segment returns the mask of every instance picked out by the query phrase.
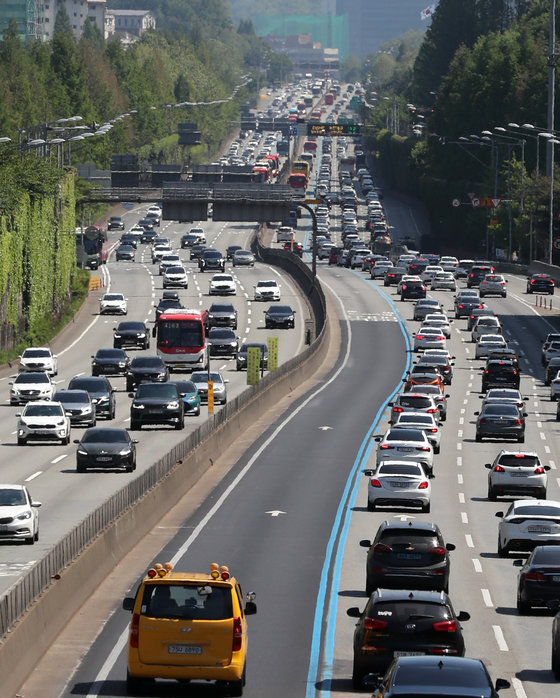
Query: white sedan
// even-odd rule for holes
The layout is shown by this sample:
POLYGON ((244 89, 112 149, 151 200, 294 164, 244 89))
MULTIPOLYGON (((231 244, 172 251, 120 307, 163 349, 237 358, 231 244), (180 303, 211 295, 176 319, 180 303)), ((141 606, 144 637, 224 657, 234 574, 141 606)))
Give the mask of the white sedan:
POLYGON ((483 399, 482 406, 492 403, 511 404, 515 404, 521 411, 525 412, 527 398, 522 396, 519 390, 511 388, 493 388, 488 390, 486 394, 480 397, 483 399))
POLYGON ((127 315, 127 300, 122 293, 105 293, 100 301, 100 305, 99 314, 120 314, 127 315))
POLYGON ((39 520, 38 509, 42 503, 32 499, 26 486, 17 484, 0 484, 0 519, 7 522, 3 526, 2 540, 11 541, 23 541, 28 544, 32 544, 39 539, 39 520))
POLYGON ((220 273, 221 274, 214 274, 209 283, 209 295, 236 295, 236 282, 231 274, 220 273))
POLYGON ((188 288, 188 280, 187 273, 184 267, 179 265, 167 267, 163 275, 163 288, 177 287, 188 288))
POLYGON ((453 273, 444 271, 443 272, 439 272, 434 276, 432 280, 431 287, 432 291, 439 290, 445 290, 456 291, 456 281, 453 273))
POLYGON ((446 339, 441 329, 434 327, 424 327, 414 334, 414 343, 413 348, 415 352, 430 348, 445 349, 446 347, 446 339))
POLYGON ((54 386, 49 375, 45 372, 23 372, 18 375, 14 381, 10 381, 10 404, 13 405, 25 404, 32 401, 43 400, 52 400, 54 390, 54 386))
POLYGON ((427 476, 421 464, 406 460, 387 460, 380 464, 375 471, 369 470, 364 471, 369 478, 367 504, 368 511, 373 511, 378 506, 408 506, 421 507, 422 512, 430 512, 431 487, 430 480, 432 476, 427 476))
POLYGON ((58 363, 57 356, 47 347, 31 347, 26 349, 20 357, 19 372, 36 371, 45 371, 49 376, 54 376, 58 374, 58 363))
POLYGON ((424 326, 438 327, 448 340, 451 336, 451 322, 444 313, 431 313, 426 315, 424 319, 421 328, 422 330, 424 326))
POLYGON ((487 334, 489 335, 482 335, 476 344, 475 353, 475 359, 487 358, 490 352, 507 348, 507 343, 502 335, 487 334))
POLYGON ((422 281, 426 284, 431 283, 436 275, 436 274, 440 273, 444 271, 441 266, 437 265, 428 265, 424 271, 420 274, 422 281))
POLYGON ((433 448, 427 438, 426 434, 420 429, 411 428, 405 429, 396 429, 390 428, 384 435, 374 438, 379 444, 376 456, 376 464, 378 465, 386 460, 393 460, 397 459, 410 460, 421 463, 424 467, 427 473, 433 472, 433 448))
POLYGON ((545 500, 517 500, 512 503, 505 513, 500 511, 494 514, 501 519, 498 529, 498 557, 506 557, 510 551, 530 551, 537 545, 560 544, 560 501, 545 500))
POLYGON ((435 415, 424 412, 415 412, 407 411, 400 414, 398 418, 393 424, 392 428, 397 429, 404 429, 409 428, 420 429, 424 431, 434 450, 434 454, 440 454, 441 431, 435 415))
POLYGON ((378 279, 383 278, 388 270, 394 266, 392 262, 387 260, 378 260, 374 265, 370 267, 370 277, 373 279, 378 279))

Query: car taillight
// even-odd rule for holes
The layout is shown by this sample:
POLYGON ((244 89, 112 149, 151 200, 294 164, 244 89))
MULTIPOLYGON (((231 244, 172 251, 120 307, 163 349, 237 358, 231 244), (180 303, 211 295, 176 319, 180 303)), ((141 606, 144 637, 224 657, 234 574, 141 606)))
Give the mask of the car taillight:
POLYGON ((416 446, 417 450, 424 451, 430 451, 430 447, 428 446, 420 446, 422 447, 417 447, 416 446))
POLYGON ((513 375, 517 375, 518 371, 517 373, 517 370, 514 370, 513 373, 513 375))
POLYGON ((364 620, 364 629, 369 630, 380 630, 386 628, 388 623, 385 621, 366 617, 364 620))
POLYGON ((406 284, 403 284, 402 286, 402 290, 405 290, 406 288, 406 284))
POLYGON ((543 467, 541 466, 537 467, 536 467, 534 471, 535 474, 542 474, 545 472, 543 467))
POLYGON ((401 407, 395 406, 397 407, 393 407, 393 411, 398 413, 403 412, 403 408, 401 407))
POLYGON ((485 370, 485 374, 488 374, 490 372, 487 370, 485 370))
POLYGON ((489 282, 485 280, 481 283, 486 284, 489 282))
POLYGON ((392 547, 386 544, 382 543, 377 543, 374 547, 373 549, 374 553, 382 554, 386 554, 387 553, 392 552, 392 547))
POLYGON ((240 617, 234 617, 233 622, 233 632, 232 651, 240 651, 242 646, 242 626, 240 617))
POLYGON ((542 573, 538 572, 528 572, 524 574, 524 576, 526 580, 537 581, 544 581, 544 576, 542 573))
POLYGON ((496 465, 495 470, 497 472, 505 472, 505 470, 502 466, 498 465, 496 465))
POLYGON ((418 489, 427 489, 428 487, 428 482, 426 481, 424 481, 419 484, 418 489))
POLYGON ((431 554, 439 556, 445 556, 446 552, 445 548, 441 547, 442 546, 437 546, 429 551, 431 554))
POLYGON ((437 428, 432 428, 428 431, 430 431, 430 433, 437 433, 438 429, 437 431, 437 428))
POLYGON ((417 335, 416 338, 417 340, 421 340, 425 339, 425 336, 423 335, 417 335))
POLYGON ((426 290, 426 286, 422 286, 422 290, 425 291, 426 290))
POLYGON ((464 307, 462 306, 464 305, 460 304, 459 303, 458 308, 462 309, 464 307))
POLYGON ((516 422, 517 425, 521 425, 522 424, 522 420, 521 419, 517 419, 516 422))
POLYGON ((480 424, 484 424, 486 423, 486 419, 484 418, 480 418, 479 422, 480 424))
POLYGON ((370 483, 372 487, 380 488, 381 487, 381 483, 376 479, 371 479, 370 483))
POLYGON ((427 410, 428 413, 433 414, 437 412, 437 408, 431 408, 427 410))
POLYGON ((134 613, 131 620, 130 631, 130 646, 134 648, 138 648, 139 626, 139 614, 134 613))
POLYGON ((454 620, 447 620, 443 621, 437 622, 433 624, 433 628, 435 631, 446 632, 457 632, 457 622, 454 620))

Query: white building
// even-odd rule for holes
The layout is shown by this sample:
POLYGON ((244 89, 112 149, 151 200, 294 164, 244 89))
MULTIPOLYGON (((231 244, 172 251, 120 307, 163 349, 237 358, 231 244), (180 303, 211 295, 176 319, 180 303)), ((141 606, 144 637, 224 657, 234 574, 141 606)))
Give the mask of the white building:
POLYGON ((40 0, 35 7, 35 18, 37 25, 37 35, 46 40, 52 39, 57 14, 60 8, 64 7, 68 16, 75 37, 80 39, 83 29, 84 22, 89 19, 104 33, 105 25, 106 0, 40 0))

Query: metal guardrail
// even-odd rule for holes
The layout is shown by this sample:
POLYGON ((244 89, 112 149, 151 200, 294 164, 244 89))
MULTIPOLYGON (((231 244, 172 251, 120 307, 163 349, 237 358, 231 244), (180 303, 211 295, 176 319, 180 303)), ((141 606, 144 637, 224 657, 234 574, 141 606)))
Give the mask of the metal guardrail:
MULTIPOLYGON (((0 597, 0 639, 6 635, 11 627, 49 586, 53 578, 72 562, 101 532, 114 522, 128 509, 134 505, 168 475, 181 460, 191 453, 221 425, 235 415, 242 407, 255 399, 280 377, 288 373, 318 349, 320 342, 315 342, 300 354, 281 365, 275 372, 267 373, 257 386, 250 387, 228 403, 210 420, 203 424, 168 452, 141 475, 118 491, 93 511, 67 534, 40 560, 0 597)), ((326 316, 326 304, 324 295, 319 283, 315 281, 312 294, 316 328, 320 327, 318 334, 324 331, 326 316)), ((290 272, 302 287, 308 287, 312 277, 308 267, 288 253, 283 253, 293 258, 282 261, 282 266, 291 266, 290 272)), ((268 249, 259 246, 265 257, 268 249)))

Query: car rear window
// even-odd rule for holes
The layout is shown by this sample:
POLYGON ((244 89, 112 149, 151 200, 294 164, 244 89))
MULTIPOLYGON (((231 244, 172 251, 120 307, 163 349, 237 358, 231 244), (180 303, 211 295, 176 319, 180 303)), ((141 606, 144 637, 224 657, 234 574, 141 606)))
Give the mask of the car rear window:
POLYGON ((517 454, 509 454, 503 455, 497 461, 500 465, 512 467, 528 467, 540 465, 540 461, 537 455, 517 454))
POLYGON ((560 547, 554 546, 550 546, 540 547, 536 549, 532 559, 533 564, 560 564, 560 547))
POLYGON ((398 429, 389 431, 386 437, 386 441, 414 441, 423 442, 425 439, 424 432, 418 429, 398 429))
POLYGON ((432 404, 430 397, 419 397, 415 396, 408 397, 404 396, 399 399, 399 405, 405 407, 424 408, 429 408, 432 404))
POLYGON ((521 506, 516 508, 514 512, 515 516, 534 516, 539 517, 543 516, 552 517, 560 517, 560 507, 548 506, 534 506, 528 505, 526 506, 521 506))
POLYGON ((142 601, 141 614, 155 618, 176 618, 198 620, 221 620, 233 617, 231 589, 227 587, 223 587, 206 584, 156 584, 145 586, 142 601))
POLYGON ((408 599, 394 600, 372 604, 372 608, 370 609, 371 617, 379 617, 394 623, 404 623, 411 621, 422 619, 428 619, 441 620, 450 618, 452 614, 445 604, 433 603, 408 599))
POLYGON ((377 471, 377 474, 386 475, 419 475, 422 471, 421 466, 414 464, 408 464, 400 463, 398 464, 390 464, 380 465, 377 471))

